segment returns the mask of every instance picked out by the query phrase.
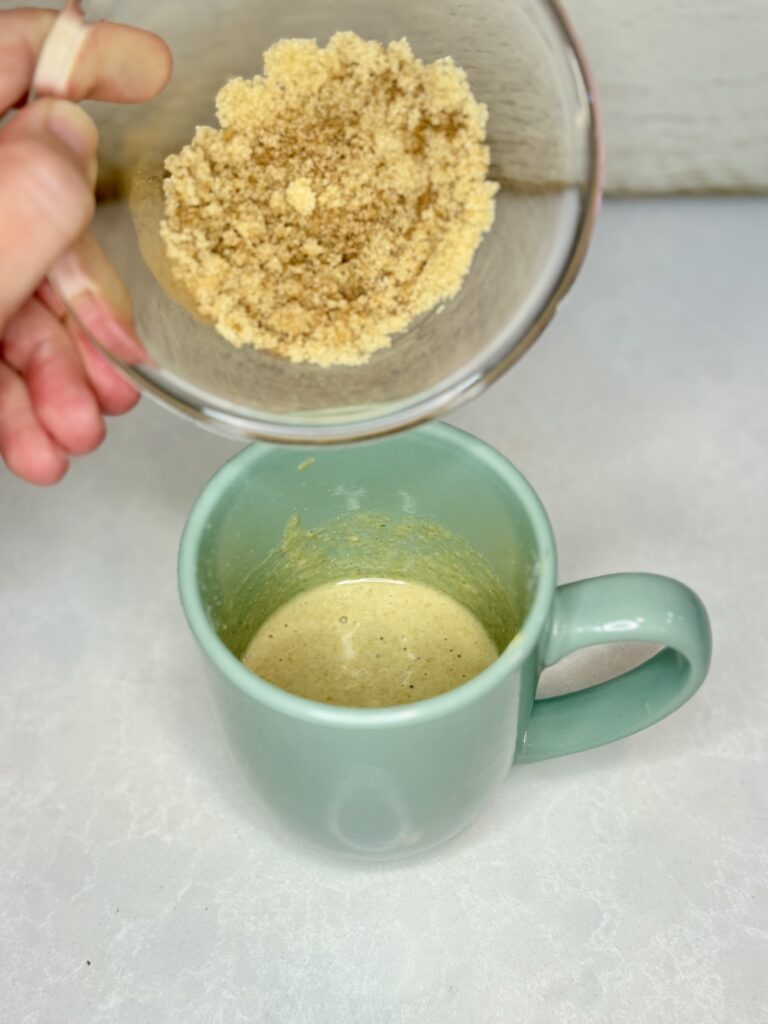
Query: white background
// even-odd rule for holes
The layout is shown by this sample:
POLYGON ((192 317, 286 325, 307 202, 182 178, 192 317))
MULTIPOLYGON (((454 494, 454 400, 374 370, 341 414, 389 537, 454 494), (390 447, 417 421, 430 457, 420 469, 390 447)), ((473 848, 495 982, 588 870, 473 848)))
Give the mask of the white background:
POLYGON ((175 595, 175 557, 180 531, 196 494, 234 448, 149 404, 114 424, 102 451, 78 463, 62 486, 42 493, 0 474, 0 1021, 16 1024, 708 1024, 764 1024, 768 997, 768 632, 766 625, 768 450, 765 269, 768 264, 768 200, 615 201, 606 206, 584 274, 551 329, 498 385, 454 419, 507 453, 529 477, 552 515, 564 580, 619 570, 653 570, 683 579, 699 592, 711 613, 716 651, 710 676, 690 704, 652 729, 602 749, 514 770, 477 825, 434 855, 398 866, 361 870, 308 855, 264 820, 230 762, 215 728, 195 649, 175 595))
MULTIPOLYGON (((768 631, 766 627, 768 448, 765 269, 768 264, 768 204, 764 199, 609 202, 583 275, 551 329, 504 381, 453 420, 494 444, 520 466, 543 497, 558 537, 562 580, 617 570, 651 570, 678 576, 698 590, 711 612, 716 650, 710 676, 691 704, 649 731, 596 751, 514 770, 480 821, 451 845, 411 864, 362 870, 310 856, 261 818, 221 744, 176 594, 175 561, 179 533, 196 493, 236 446, 202 433, 145 401, 136 413, 111 425, 108 443, 49 493, 0 475, 0 1020, 20 1024, 615 1024, 763 1024, 768 1003, 768 631)), ((768 4, 761 0, 571 0, 570 7, 597 70, 607 116, 609 185, 623 190, 768 187, 766 54, 768 4)), ((606 669, 605 657, 560 666, 559 685, 606 669)), ((620 650, 607 659, 615 671, 629 656, 620 650)), ((150 0, 133 0, 129 11, 149 12, 150 0)))
MULTIPOLYGON (((604 109, 607 139, 606 179, 609 191, 640 192, 695 191, 768 191, 768 2, 764 0, 564 0, 596 73, 604 109)), ((125 0, 122 20, 157 28, 175 16, 182 19, 206 0, 125 0)), ((98 16, 100 0, 86 0, 85 8, 98 16)), ((0 0, 0 10, 18 5, 8 0, 0 0)), ((40 0, 39 6, 57 7, 55 0, 40 0)))
POLYGON ((595 70, 604 109, 607 141, 607 185, 610 190, 647 191, 768 190, 768 3, 764 0, 564 0, 595 70))

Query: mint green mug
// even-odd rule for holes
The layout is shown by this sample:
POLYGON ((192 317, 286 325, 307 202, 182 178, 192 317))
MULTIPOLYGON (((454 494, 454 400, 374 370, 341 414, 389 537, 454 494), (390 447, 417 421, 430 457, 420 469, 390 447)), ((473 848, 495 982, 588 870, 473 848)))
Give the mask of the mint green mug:
POLYGON ((179 555, 180 595, 190 627, 205 657, 220 718, 233 750, 263 802, 309 843, 357 858, 390 859, 418 853, 445 841, 469 825, 514 765, 578 751, 616 740, 655 723, 690 699, 705 677, 712 643, 707 616, 699 598, 680 582, 653 574, 618 574, 557 586, 555 543, 545 511, 529 484, 505 458, 482 442, 446 425, 433 424, 386 440, 342 448, 304 449, 258 445, 244 450, 218 471, 196 502, 185 528, 179 555), (271 562, 284 568, 290 555, 281 549, 287 523, 296 516, 309 537, 349 515, 365 515, 382 527, 378 566, 371 564, 372 555, 355 555, 352 545, 340 544, 326 559, 294 558, 295 588, 342 577, 358 566, 360 575, 388 575, 394 566, 417 565, 422 581, 445 587, 445 578, 481 601, 483 585, 463 580, 460 561, 469 550, 479 565, 488 566, 520 621, 493 626, 509 632, 509 641, 496 661, 472 680, 435 698, 388 708, 348 708, 316 703, 283 691, 251 673, 239 660, 249 638, 277 601, 292 596, 279 587, 270 594, 258 567, 271 562), (579 648, 628 639, 664 644, 663 650, 638 667, 604 683, 551 699, 535 699, 540 671, 579 648), (436 524, 434 554, 428 550, 430 532, 409 532, 410 521, 436 524), (445 536, 455 536, 458 554, 441 550, 445 536))

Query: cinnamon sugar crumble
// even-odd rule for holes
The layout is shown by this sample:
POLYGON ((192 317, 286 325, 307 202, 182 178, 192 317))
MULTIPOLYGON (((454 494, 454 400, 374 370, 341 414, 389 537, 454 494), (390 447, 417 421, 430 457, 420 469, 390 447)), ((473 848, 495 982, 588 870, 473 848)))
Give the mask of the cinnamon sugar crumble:
POLYGON ((165 211, 161 232, 172 271, 194 298, 198 312, 235 346, 251 345, 291 360, 326 365, 363 363, 417 317, 457 294, 482 237, 493 223, 496 185, 488 180, 489 152, 485 142, 487 108, 474 99, 465 74, 449 57, 428 65, 415 58, 406 40, 384 46, 347 32, 335 35, 324 49, 311 40, 282 40, 265 53, 263 77, 231 79, 216 95, 219 129, 198 126, 192 142, 166 160, 165 211))

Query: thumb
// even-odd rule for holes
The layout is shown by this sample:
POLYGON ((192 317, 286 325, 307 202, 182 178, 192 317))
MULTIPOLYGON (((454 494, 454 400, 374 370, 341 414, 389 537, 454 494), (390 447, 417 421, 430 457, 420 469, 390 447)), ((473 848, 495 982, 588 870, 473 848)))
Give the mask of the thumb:
POLYGON ((95 127, 89 117, 75 105, 63 100, 43 100, 29 106, 5 124, 0 132, 0 277, 0 332, 10 317, 39 285, 53 264, 83 232, 93 216, 94 206, 92 183, 96 137, 95 127))

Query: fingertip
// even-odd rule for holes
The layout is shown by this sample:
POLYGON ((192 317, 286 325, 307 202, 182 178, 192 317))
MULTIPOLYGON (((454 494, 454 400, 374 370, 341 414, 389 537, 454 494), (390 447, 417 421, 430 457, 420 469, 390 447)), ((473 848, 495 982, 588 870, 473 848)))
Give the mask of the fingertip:
POLYGON ((153 80, 151 84, 154 90, 152 96, 156 95, 163 91, 169 83, 173 72, 173 54, 168 44, 160 36, 150 33, 152 39, 150 44, 153 49, 153 80))
POLYGON ((122 321, 102 297, 87 291, 81 293, 65 295, 79 322, 78 330, 81 326, 111 354, 129 366, 145 362, 148 358, 146 351, 133 328, 122 321))
POLYGON ((63 451, 39 429, 32 428, 20 430, 6 443, 2 451, 3 458, 9 470, 17 476, 29 483, 41 487, 55 486, 66 474, 69 467, 69 460, 63 451))
POLYGON ((141 398, 140 393, 121 380, 119 383, 125 387, 116 388, 109 394, 105 396, 103 403, 103 410, 105 415, 118 416, 123 415, 129 412, 137 406, 141 398))
POLYGON ((0 360, 0 454, 10 471, 25 481, 38 486, 50 486, 62 479, 68 470, 69 461, 64 451, 45 431, 35 415, 29 391, 23 379, 6 363, 0 360))
POLYGON ((37 463, 25 478, 29 483, 42 488, 52 487, 59 483, 68 474, 70 463, 65 456, 55 459, 49 459, 37 463))
POLYGON ((123 103, 143 102, 156 96, 167 84, 172 73, 173 59, 168 45, 156 34, 131 26, 103 21, 92 25, 70 82, 70 95, 123 103))
POLYGON ((27 371, 27 379, 35 415, 51 437, 65 452, 74 455, 85 455, 99 447, 105 437, 106 429, 98 401, 87 381, 83 368, 76 363, 76 354, 72 351, 72 360, 60 358, 56 362, 40 360, 32 362, 27 371))
POLYGON ((124 100, 128 102, 144 102, 153 98, 164 90, 171 78, 173 66, 173 58, 169 47, 161 38, 153 33, 141 32, 140 36, 135 38, 136 54, 141 53, 140 61, 126 48, 126 58, 120 66, 120 83, 124 92, 124 100))
POLYGON ((39 417, 49 428, 53 427, 55 436, 59 444, 72 455, 85 455, 97 449, 102 443, 106 435, 106 427, 95 399, 89 395, 82 395, 67 402, 63 402, 48 410, 37 409, 39 417))
POLYGON ((30 300, 9 323, 5 333, 5 360, 23 377, 34 417, 50 438, 65 452, 80 455, 93 451, 104 440, 105 428, 98 399, 89 385, 86 373, 73 342, 60 322, 37 300, 30 300))
POLYGON ((114 368, 102 353, 97 350, 83 335, 79 330, 75 329, 74 334, 86 374, 104 415, 111 416, 123 415, 131 410, 138 404, 141 396, 137 389, 114 368))

